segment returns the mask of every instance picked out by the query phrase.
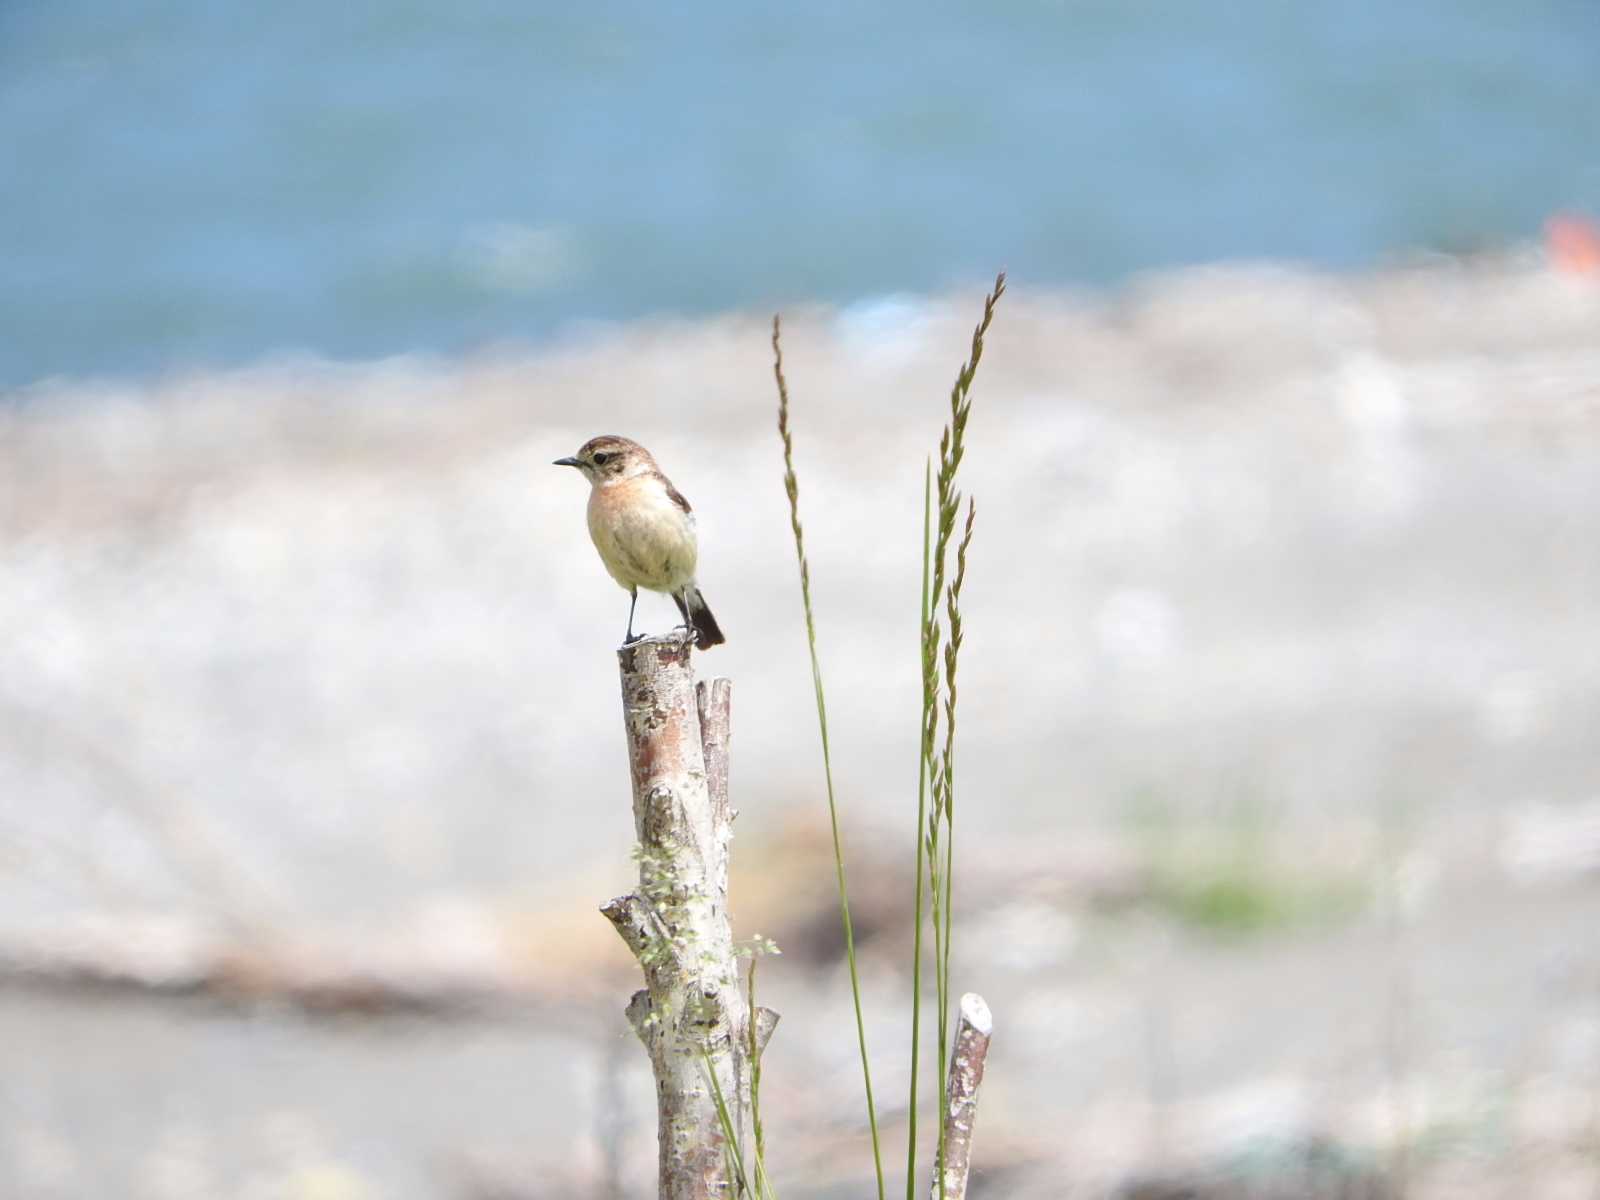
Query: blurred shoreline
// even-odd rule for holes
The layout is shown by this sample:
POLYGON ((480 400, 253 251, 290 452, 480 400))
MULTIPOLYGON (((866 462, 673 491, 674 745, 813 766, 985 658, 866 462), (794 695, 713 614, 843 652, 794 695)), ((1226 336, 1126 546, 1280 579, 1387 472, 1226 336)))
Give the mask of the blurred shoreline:
MULTIPOLYGON (((592 560, 577 482, 548 464, 602 429, 647 441, 701 516, 703 585, 731 637, 699 667, 735 679, 733 784, 741 812, 734 915, 790 948, 762 984, 786 1018, 774 1051, 775 1107, 812 1147, 850 1135, 806 1089, 849 1086, 811 717, 773 415, 765 314, 605 326, 538 349, 341 364, 292 357, 150 381, 51 380, 0 398, 0 957, 18 978, 77 980, 82 994, 0 985, 0 1027, 30 1054, 0 1094, 17 1132, 0 1191, 47 1196, 51 1168, 100 1195, 162 1153, 212 1172, 183 1195, 228 1194, 270 1126, 279 1170, 344 1181, 339 1196, 430 1196, 442 1161, 464 1197, 559 1164, 573 1196, 595 1189, 614 1075, 643 1095, 618 1016, 628 962, 593 908, 629 880, 631 831, 611 657, 627 604, 592 560), (468 1096, 405 1156, 417 1114, 382 1097, 398 1073, 408 1093, 468 1096), (482 1028, 461 1046, 389 1034, 435 1009, 482 1028), (559 1104, 537 1083, 550 1055, 576 1066, 579 1100, 559 1104), (63 1154, 105 1123, 108 1102, 130 1111, 127 1138, 63 1154), (530 1088, 472 1091, 499 1063, 530 1088), (138 990, 200 999, 158 1010, 138 990)), ((1012 290, 998 314, 977 387, 967 471, 978 505, 963 668, 964 962, 1003 1017, 984 1120, 1019 1197, 1273 1144, 1309 1154, 1331 1137, 1374 1170, 1415 1138, 1417 1196, 1490 1196, 1536 1153, 1550 1187, 1588 1178, 1582 1105, 1600 1069, 1593 1004, 1600 973, 1600 749, 1600 278, 1555 270, 1531 252, 1342 276, 1262 263, 1162 273, 1109 293, 1012 290)), ((898 1040, 916 671, 910 628, 921 477, 982 294, 785 312, 785 349, 839 775, 881 1044, 898 1040)), ((648 1172, 645 1114, 631 1114, 629 1170, 648 1172)), ((671 606, 640 601, 645 629, 672 622, 671 606)))
MULTIPOLYGON (((765 317, 643 322, 512 357, 335 364, 292 359, 141 384, 50 382, 0 410, 0 626, 11 649, 4 779, 13 795, 48 795, 63 838, 171 899, 196 886, 233 888, 248 906, 309 851, 328 881, 296 885, 300 903, 341 905, 352 863, 385 896, 469 879, 515 894, 554 865, 592 859, 622 831, 566 809, 560 783, 574 759, 596 760, 614 785, 605 658, 616 596, 589 560, 577 490, 547 463, 601 429, 649 441, 701 514, 708 593, 722 597, 741 635, 704 666, 740 679, 746 752, 762 763, 785 759, 806 698, 777 475, 765 317), (198 885, 215 855, 252 862, 198 885), (562 812, 559 849, 541 833, 562 812)), ((1071 820, 1094 827, 1181 777, 1260 796, 1280 820, 1349 808, 1369 820, 1413 753, 1469 806, 1501 800, 1510 772, 1521 796, 1582 795, 1600 675, 1590 624, 1599 592, 1600 282, 1550 270, 1531 254, 1346 277, 1257 264, 1174 272, 1107 295, 1013 288, 979 386, 972 484, 982 512, 973 578, 975 694, 1012 695, 1046 630, 1067 640, 1023 719, 974 712, 967 754, 1011 806, 1002 826, 1048 828, 1058 812, 1046 744, 1073 751, 1071 820), (1302 722, 1339 732, 1284 753, 1302 722), (1426 723, 1428 742, 1392 736, 1396 720, 1426 723), (1465 767, 1487 747, 1514 767, 1465 767)), ((891 649, 913 577, 916 470, 937 432, 949 376, 964 349, 975 295, 786 314, 801 467, 817 549, 825 653, 853 729, 844 765, 862 782, 893 777, 908 737, 889 714, 913 686, 911 657, 891 649), (863 538, 862 512, 887 539, 863 538)), ((763 771, 758 813, 794 800, 793 786, 763 771)), ((645 599, 645 622, 668 622, 671 607, 645 599)), ((887 816, 868 803, 853 818, 876 828, 887 816)))

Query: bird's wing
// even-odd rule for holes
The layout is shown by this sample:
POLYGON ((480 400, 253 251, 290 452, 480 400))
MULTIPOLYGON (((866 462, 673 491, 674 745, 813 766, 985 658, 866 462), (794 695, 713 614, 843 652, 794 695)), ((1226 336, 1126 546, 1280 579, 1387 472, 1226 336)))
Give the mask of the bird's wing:
POLYGON ((686 514, 692 514, 692 509, 690 503, 670 482, 663 477, 662 481, 669 499, 686 514))

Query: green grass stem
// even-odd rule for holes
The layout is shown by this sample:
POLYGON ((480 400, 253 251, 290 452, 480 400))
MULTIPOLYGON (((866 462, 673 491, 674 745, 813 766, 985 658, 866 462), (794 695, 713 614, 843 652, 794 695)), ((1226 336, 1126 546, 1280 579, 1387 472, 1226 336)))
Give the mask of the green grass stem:
POLYGON ((756 985, 758 954, 752 952, 747 974, 747 1001, 748 1007, 747 1034, 747 1052, 750 1076, 751 1122, 754 1144, 755 1165, 759 1186, 765 1187, 765 1137, 760 1105, 762 1047, 758 1043, 756 985))
MULTIPOLYGON (((963 496, 956 486, 971 406, 971 390, 998 300, 1007 283, 1002 271, 985 300, 982 317, 973 334, 970 353, 950 392, 950 419, 940 438, 937 470, 931 458, 925 463, 919 640, 922 692, 915 850, 911 1036, 906 1185, 907 1200, 916 1200, 917 1149, 924 925, 931 918, 938 1017, 938 1067, 941 1099, 947 1103, 953 909, 953 831, 958 658, 963 638, 959 602, 975 520, 975 506, 968 500, 965 528, 957 549, 955 577, 946 582, 950 543, 955 534, 963 496), (944 739, 939 745, 942 698, 944 739), (942 599, 948 633, 939 618, 942 599)), ((884 1198, 884 1179, 834 787, 824 693, 816 645, 816 635, 789 422, 789 397, 783 369, 779 318, 773 318, 774 373, 779 395, 778 427, 783 444, 786 488, 797 555, 823 756, 841 912, 870 1126, 879 1200, 884 1198)), ((945 1129, 940 1120, 936 1166, 939 1200, 944 1196, 945 1129)), ((764 1173, 762 1137, 757 1116, 756 1170, 764 1173)))
POLYGON ((779 395, 778 426, 783 445, 785 469, 784 484, 790 507, 791 525, 796 547, 815 698, 820 732, 842 925, 849 972, 879 1200, 884 1200, 885 1190, 879 1131, 871 1078, 863 1014, 859 976, 848 899, 846 875, 833 778, 823 682, 817 651, 816 633, 802 523, 799 515, 797 478, 793 463, 793 443, 789 425, 789 395, 783 370, 780 318, 774 315, 771 341, 774 357, 774 375, 779 395))
POLYGON ((737 1133, 708 1048, 702 1045, 701 1050, 703 1068, 711 1086, 713 1097, 724 1139, 724 1152, 729 1170, 734 1180, 737 1196, 752 1196, 737 1133))
MULTIPOLYGON (((1005 274, 1001 272, 986 299, 981 319, 973 333, 969 357, 960 369, 950 395, 951 418, 941 434, 936 482, 938 520, 929 554, 925 486, 924 564, 932 573, 932 588, 924 590, 922 643, 923 725, 921 773, 931 781, 931 809, 924 819, 919 802, 919 837, 925 839, 935 947, 936 996, 939 1008, 937 1057, 942 1100, 946 1101, 949 1042, 951 942, 953 879, 954 748, 957 706, 956 673, 962 635, 959 599, 976 512, 970 500, 965 530, 957 551, 956 577, 946 584, 949 545, 956 529, 962 496, 955 483, 965 449, 965 433, 971 409, 971 390, 998 300, 1005 292, 1005 274), (944 701, 944 741, 941 753, 936 753, 941 689, 944 701), (943 596, 949 633, 941 630, 936 606, 943 596), (944 675, 942 690, 938 667, 942 638, 944 675)), ((935 1170, 940 1200, 944 1194, 945 1128, 941 1119, 935 1170)), ((917 916, 921 928, 920 901, 917 916)))
MULTIPOLYGON (((915 841, 916 848, 912 982, 911 1060, 908 1105, 908 1138, 906 1188, 907 1200, 914 1200, 916 1183, 918 1088, 920 1054, 921 972, 926 840, 923 830, 927 819, 928 761, 926 753, 919 753, 918 792, 918 810, 915 841)), ((929 690, 928 661, 926 651, 930 610, 930 556, 932 467, 930 461, 925 464, 925 477, 921 552, 922 570, 919 630, 922 642, 923 708, 918 731, 926 735, 929 690)))

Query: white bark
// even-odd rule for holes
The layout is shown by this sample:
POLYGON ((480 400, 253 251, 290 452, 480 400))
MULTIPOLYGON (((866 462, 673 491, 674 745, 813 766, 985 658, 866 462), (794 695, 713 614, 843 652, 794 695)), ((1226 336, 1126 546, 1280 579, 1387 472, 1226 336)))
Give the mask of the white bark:
MULTIPOLYGON (((602 907, 641 965, 647 985, 629 1003, 626 1014, 650 1056, 657 1084, 660 1200, 709 1200, 732 1195, 724 1138, 706 1060, 740 1129, 748 1013, 740 986, 727 906, 728 853, 734 814, 727 796, 729 682, 721 679, 695 687, 688 644, 678 637, 644 639, 619 651, 640 875, 639 889, 602 907)), ((758 1019, 758 1035, 768 1035, 776 1014, 758 1019)))
POLYGON ((960 1016, 948 1069, 948 1103, 942 1115, 944 1135, 943 1161, 937 1165, 932 1190, 932 1200, 941 1200, 940 1175, 943 1179, 942 1200, 965 1200, 970 1169, 971 1144, 979 1094, 992 1030, 992 1015, 983 998, 973 992, 962 996, 959 1007, 960 1016))

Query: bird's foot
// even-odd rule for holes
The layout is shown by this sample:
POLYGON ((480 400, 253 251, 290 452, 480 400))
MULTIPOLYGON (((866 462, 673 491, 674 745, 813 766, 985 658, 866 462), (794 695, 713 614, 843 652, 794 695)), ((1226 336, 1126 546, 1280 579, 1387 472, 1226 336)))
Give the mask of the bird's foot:
POLYGON ((626 635, 622 646, 630 646, 646 639, 648 634, 641 632, 641 633, 626 635))

